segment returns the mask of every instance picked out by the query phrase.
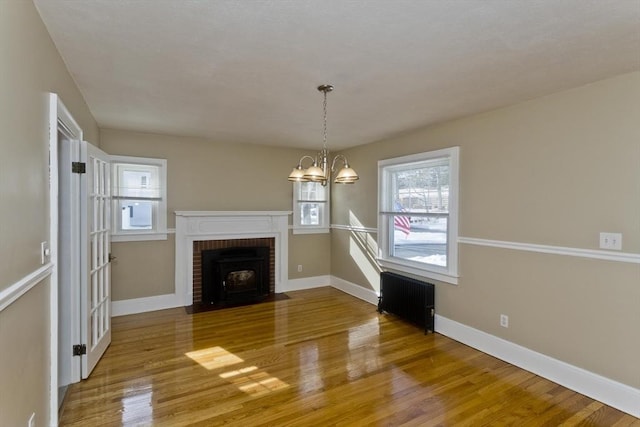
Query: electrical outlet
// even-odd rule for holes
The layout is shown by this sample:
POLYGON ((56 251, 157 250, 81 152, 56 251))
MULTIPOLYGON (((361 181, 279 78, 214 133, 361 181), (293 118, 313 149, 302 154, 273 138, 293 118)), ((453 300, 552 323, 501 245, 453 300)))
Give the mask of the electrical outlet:
POLYGON ((28 421, 28 427, 35 427, 35 413, 32 413, 28 421))
POLYGON ((618 233, 600 232, 600 249, 618 250, 622 249, 622 233, 618 233))
POLYGON ((500 326, 506 328, 510 327, 509 326, 509 319, 508 315, 502 314, 500 316, 500 326))
POLYGON ((303 270, 303 266, 302 265, 298 265, 297 267, 297 271, 300 272, 304 271, 303 270))

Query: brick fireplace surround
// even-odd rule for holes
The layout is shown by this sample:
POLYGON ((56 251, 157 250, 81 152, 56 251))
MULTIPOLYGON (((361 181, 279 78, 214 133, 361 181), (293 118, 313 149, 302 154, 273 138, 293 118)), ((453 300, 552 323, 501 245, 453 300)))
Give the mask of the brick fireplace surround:
POLYGON ((288 216, 292 213, 285 211, 177 211, 176 219, 176 295, 181 296, 184 307, 201 302, 202 281, 201 276, 200 251, 204 249, 213 249, 237 246, 270 246, 270 263, 271 273, 270 284, 271 292, 284 292, 287 286, 288 278, 288 216))

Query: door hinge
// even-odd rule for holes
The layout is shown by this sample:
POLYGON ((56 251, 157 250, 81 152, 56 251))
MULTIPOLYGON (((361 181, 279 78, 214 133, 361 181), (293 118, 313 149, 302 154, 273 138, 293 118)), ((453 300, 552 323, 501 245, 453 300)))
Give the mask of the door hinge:
POLYGON ((78 356, 85 355, 86 353, 86 345, 84 344, 80 344, 82 345, 73 345, 73 356, 78 356))
POLYGON ((72 162, 72 173, 75 173, 82 174, 86 173, 86 163, 82 162, 72 162))

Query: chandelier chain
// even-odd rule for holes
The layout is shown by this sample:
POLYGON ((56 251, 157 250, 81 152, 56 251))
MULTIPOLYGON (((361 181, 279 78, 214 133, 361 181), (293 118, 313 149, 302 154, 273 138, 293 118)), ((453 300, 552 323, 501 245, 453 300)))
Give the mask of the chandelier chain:
POLYGON ((327 148, 327 90, 323 91, 324 95, 323 108, 324 117, 323 132, 323 149, 326 150, 327 148))
POLYGON ((332 172, 335 172, 336 161, 342 161, 343 167, 340 169, 335 177, 334 183, 339 184, 352 184, 359 179, 358 175, 349 165, 345 156, 337 153, 332 162, 329 162, 329 152, 327 146, 327 94, 335 88, 329 84, 324 84, 317 87, 318 91, 323 92, 323 147, 321 152, 318 152, 314 158, 310 156, 302 156, 298 163, 287 179, 292 182, 314 182, 326 186, 331 179, 332 172), (302 165, 305 158, 312 161, 311 166, 305 169, 302 165))

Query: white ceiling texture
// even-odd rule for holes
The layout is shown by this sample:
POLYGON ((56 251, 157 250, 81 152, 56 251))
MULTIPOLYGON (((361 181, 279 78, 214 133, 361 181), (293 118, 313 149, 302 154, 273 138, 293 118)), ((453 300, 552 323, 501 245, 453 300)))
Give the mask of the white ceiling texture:
POLYGON ((328 95, 329 148, 340 149, 379 140, 404 131, 534 98, 608 77, 640 69, 640 0, 96 0, 34 0, 47 28, 100 127, 209 138, 214 141, 311 148, 322 146, 322 96, 315 88, 322 83, 332 83, 336 89, 328 95))

